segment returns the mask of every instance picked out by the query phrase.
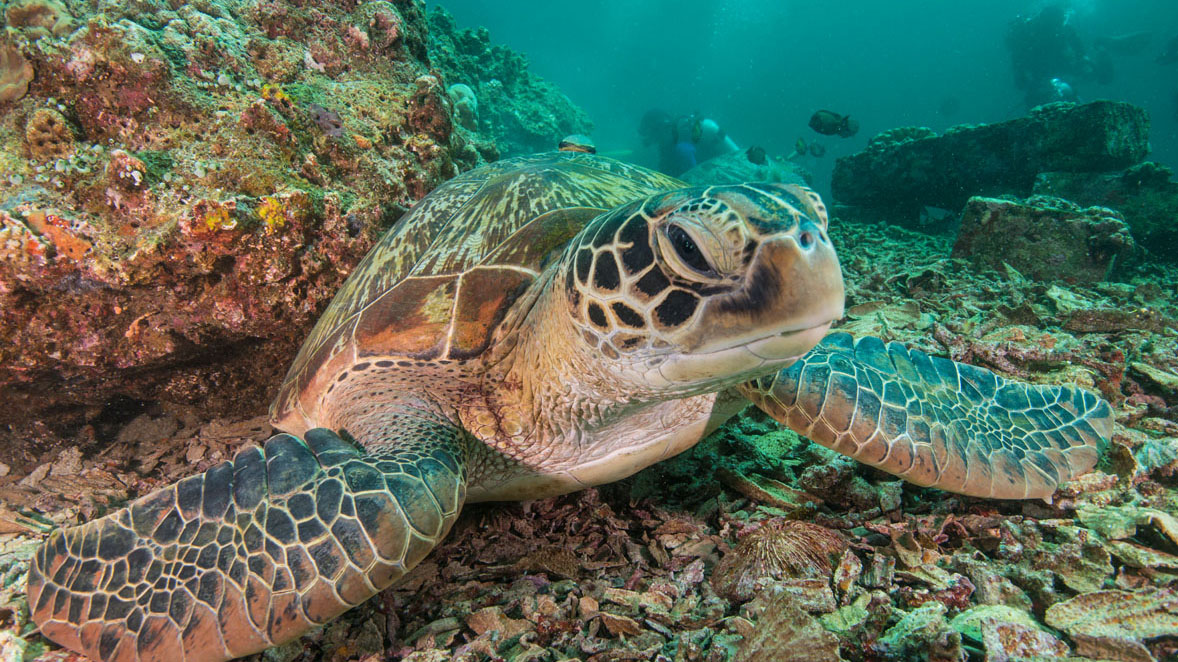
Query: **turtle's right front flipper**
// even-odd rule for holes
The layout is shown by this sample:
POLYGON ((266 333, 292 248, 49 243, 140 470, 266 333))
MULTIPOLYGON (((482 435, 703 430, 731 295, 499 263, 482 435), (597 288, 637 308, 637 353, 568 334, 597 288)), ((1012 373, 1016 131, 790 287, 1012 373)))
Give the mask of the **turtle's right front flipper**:
POLYGON ((34 558, 28 584, 30 611, 44 636, 103 662, 216 662, 250 654, 293 639, 315 625, 325 623, 391 584, 420 561, 448 531, 466 499, 463 433, 441 422, 414 420, 410 425, 416 439, 376 453, 365 453, 326 428, 308 431, 305 442, 285 433, 271 438, 263 448, 245 449, 230 461, 135 501, 128 508, 80 526, 53 532, 34 558))

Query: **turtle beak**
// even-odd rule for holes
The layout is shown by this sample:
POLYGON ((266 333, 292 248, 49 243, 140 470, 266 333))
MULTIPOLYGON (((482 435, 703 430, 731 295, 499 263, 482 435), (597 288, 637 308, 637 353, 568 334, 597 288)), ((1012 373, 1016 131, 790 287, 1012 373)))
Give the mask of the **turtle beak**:
POLYGON ((805 219, 790 231, 771 236, 762 241, 750 263, 741 286, 731 292, 713 297, 705 302, 700 325, 684 343, 692 353, 708 353, 778 337, 796 336, 798 343, 779 342, 774 346, 773 355, 804 355, 821 336, 812 340, 813 333, 801 334, 796 332, 820 327, 827 328, 843 315, 845 290, 840 266, 833 247, 824 229, 816 222, 805 219))

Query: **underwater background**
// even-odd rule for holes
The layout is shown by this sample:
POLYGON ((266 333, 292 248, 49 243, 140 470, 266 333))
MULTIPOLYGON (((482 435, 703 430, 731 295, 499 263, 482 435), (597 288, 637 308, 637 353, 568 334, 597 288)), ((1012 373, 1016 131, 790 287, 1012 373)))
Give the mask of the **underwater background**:
POLYGON ((53 529, 96 519, 163 486, 218 465, 273 435, 267 408, 304 340, 355 264, 429 192, 475 167, 564 146, 668 171, 693 184, 770 180, 810 185, 823 195, 846 286, 846 315, 835 328, 991 370, 1012 381, 1080 387, 1107 400, 1114 412, 1113 434, 1094 471, 1061 486, 1049 500, 988 500, 922 488, 832 452, 749 408, 693 449, 621 481, 553 499, 466 507, 450 535, 401 582, 306 636, 250 657, 251 662, 565 660, 948 662, 1024 660, 1178 661, 1178 180, 1178 4, 1174 0, 730 1, 196 0, 0 0, 0 662, 81 660, 37 633, 25 593, 31 557, 53 529))
POLYGON ((806 125, 811 113, 823 107, 858 118, 863 129, 853 140, 826 140, 825 167, 811 160, 819 192, 828 195, 829 165, 835 158, 858 151, 875 133, 898 126, 922 125, 941 131, 954 124, 998 121, 1023 114, 1028 108, 1013 80, 1007 34, 1015 19, 1034 17, 1046 5, 1062 6, 1091 59, 1100 57, 1101 39, 1143 33, 1143 43, 1110 53, 1113 75, 1108 79, 1070 80, 1080 100, 1119 99, 1139 105, 1150 111, 1152 159, 1172 165, 1178 163, 1178 63, 1161 64, 1155 60, 1178 33, 1178 6, 1166 0, 1082 0, 1062 3, 1025 0, 966 0, 950 3, 925 0, 822 2, 777 2, 772 0, 611 2, 598 0, 572 5, 535 0, 501 4, 453 0, 427 3, 450 9, 461 27, 486 26, 498 41, 530 56, 532 71, 555 83, 592 117, 599 148, 604 152, 633 149, 639 117, 651 107, 682 113, 697 112, 716 119, 741 146, 759 144, 773 153, 788 154, 798 137, 813 138, 806 125))

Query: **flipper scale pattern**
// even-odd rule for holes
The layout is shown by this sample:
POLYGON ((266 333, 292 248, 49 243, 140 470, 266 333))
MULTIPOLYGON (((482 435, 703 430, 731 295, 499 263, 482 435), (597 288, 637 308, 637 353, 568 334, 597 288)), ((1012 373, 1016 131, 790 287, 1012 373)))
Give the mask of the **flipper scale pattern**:
POLYGON ((46 637, 103 662, 216 662, 253 653, 290 640, 371 597, 417 564, 449 529, 465 500, 464 448, 460 432, 438 421, 414 420, 412 442, 366 453, 328 429, 309 430, 305 441, 284 433, 271 438, 263 448, 244 449, 230 461, 139 499, 122 510, 80 526, 53 532, 32 560, 28 590, 32 616, 46 637))
POLYGON ((920 485, 976 496, 996 498, 1047 498, 1063 482, 1091 470, 1112 433, 1112 411, 1108 403, 1091 393, 1075 387, 1014 382, 983 368, 962 364, 868 337, 855 340, 847 333, 829 335, 814 350, 789 368, 741 387, 747 396, 770 415, 822 445, 920 485))

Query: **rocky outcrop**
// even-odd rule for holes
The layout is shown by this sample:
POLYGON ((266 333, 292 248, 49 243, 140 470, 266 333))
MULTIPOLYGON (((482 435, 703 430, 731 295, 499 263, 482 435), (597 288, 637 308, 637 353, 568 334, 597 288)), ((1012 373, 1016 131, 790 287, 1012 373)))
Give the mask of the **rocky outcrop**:
POLYGON ((1041 281, 1096 282, 1107 279, 1116 265, 1131 256, 1135 245, 1126 224, 1117 212, 1103 207, 1081 208, 1065 200, 1043 196, 1033 196, 1024 201, 975 197, 966 204, 952 257, 968 258, 977 266, 1003 271, 1007 264, 1028 278, 1041 281))
POLYGON ((1145 162, 1124 170, 1109 172, 1045 172, 1038 175, 1034 184, 1034 193, 1065 198, 1085 206, 1101 206, 1113 208, 1122 213, 1139 245, 1151 257, 1178 262, 1178 185, 1170 168, 1153 162, 1145 162))
MULTIPOLYGON (((35 73, 25 92, 0 99, 0 401, 0 435, 27 440, 25 423, 60 425, 65 431, 147 400, 199 405, 211 416, 262 411, 302 339, 355 263, 403 211, 441 182, 487 158, 456 131, 446 85, 427 60, 427 22, 418 2, 307 3, 283 0, 181 4, 153 0, 105 4, 102 16, 72 16, 56 1, 7 25, 4 60, 26 62, 35 73)), ((517 99, 547 100, 559 93, 528 76, 518 56, 493 48, 491 71, 517 99)), ((551 148, 559 122, 542 141, 551 148)))
POLYGON ((530 72, 527 58, 503 46, 493 45, 487 28, 458 29, 451 14, 438 7, 429 14, 429 55, 432 64, 442 75, 458 108, 464 129, 471 129, 476 142, 483 141, 493 144, 499 155, 503 157, 555 149, 560 139, 570 134, 590 134, 593 125, 584 111, 574 104, 555 86, 530 72))
POLYGON ((995 124, 955 127, 940 135, 927 128, 900 128, 877 135, 863 152, 837 160, 832 179, 832 197, 842 215, 916 225, 925 206, 959 210, 972 195, 1030 195, 1038 173, 1053 171, 1092 172, 1125 168, 1142 161, 1148 150, 1148 119, 1143 109, 1123 102, 1099 101, 1083 105, 1060 103, 1037 107, 1029 116, 995 124))

